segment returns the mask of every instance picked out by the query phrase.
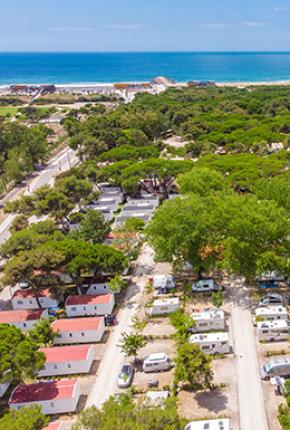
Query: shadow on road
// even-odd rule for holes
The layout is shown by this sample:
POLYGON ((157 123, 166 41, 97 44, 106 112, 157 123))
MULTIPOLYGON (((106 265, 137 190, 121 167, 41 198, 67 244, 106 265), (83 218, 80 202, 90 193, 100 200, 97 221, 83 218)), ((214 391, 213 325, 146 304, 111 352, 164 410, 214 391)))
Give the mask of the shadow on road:
POLYGON ((227 409, 228 401, 227 397, 222 391, 216 390, 212 391, 208 391, 198 392, 195 396, 196 400, 200 407, 207 409, 217 414, 222 412, 227 409))

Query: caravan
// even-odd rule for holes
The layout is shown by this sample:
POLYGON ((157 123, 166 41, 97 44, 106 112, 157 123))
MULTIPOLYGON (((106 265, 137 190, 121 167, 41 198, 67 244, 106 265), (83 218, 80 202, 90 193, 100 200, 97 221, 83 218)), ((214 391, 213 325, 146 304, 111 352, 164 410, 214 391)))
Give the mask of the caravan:
POLYGON ((190 317, 195 321, 195 326, 189 330, 193 333, 204 332, 208 331, 217 330, 222 331, 225 327, 225 319, 224 312, 217 308, 209 308, 201 312, 193 312, 190 317))
POLYGON ((190 336, 189 343, 195 343, 200 346, 202 351, 208 354, 225 354, 230 353, 229 335, 225 332, 218 332, 214 333, 195 334, 190 336))
POLYGON ((164 353, 154 353, 156 354, 151 354, 147 356, 144 360, 143 365, 143 371, 146 373, 155 372, 166 371, 171 369, 172 365, 171 359, 164 353))
POLYGON ((277 358, 267 362, 265 365, 260 368, 260 374, 262 379, 265 380, 270 380, 270 378, 278 376, 290 376, 290 357, 288 356, 281 358, 277 358))
POLYGON ((270 321, 266 321, 258 322, 257 325, 257 332, 259 341, 283 341, 287 340, 289 332, 288 323, 287 321, 283 320, 274 320, 270 321))
POLYGON ((269 306, 265 307, 259 307, 255 309, 254 324, 255 326, 259 321, 263 321, 284 320, 288 321, 288 313, 286 307, 278 306, 269 306))

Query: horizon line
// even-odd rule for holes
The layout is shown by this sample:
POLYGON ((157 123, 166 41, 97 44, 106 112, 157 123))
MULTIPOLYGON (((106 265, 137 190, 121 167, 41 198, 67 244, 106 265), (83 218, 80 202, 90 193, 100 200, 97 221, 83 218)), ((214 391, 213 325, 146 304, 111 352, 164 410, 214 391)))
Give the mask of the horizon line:
POLYGON ((281 50, 283 51, 275 50, 224 50, 144 50, 136 51, 138 50, 130 51, 121 50, 119 51, 110 50, 104 51, 79 51, 65 50, 61 51, 51 50, 43 51, 39 50, 23 51, 14 50, 6 51, 0 51, 0 55, 7 54, 161 54, 165 53, 170 54, 187 54, 185 53, 194 54, 290 54, 290 50, 281 50))

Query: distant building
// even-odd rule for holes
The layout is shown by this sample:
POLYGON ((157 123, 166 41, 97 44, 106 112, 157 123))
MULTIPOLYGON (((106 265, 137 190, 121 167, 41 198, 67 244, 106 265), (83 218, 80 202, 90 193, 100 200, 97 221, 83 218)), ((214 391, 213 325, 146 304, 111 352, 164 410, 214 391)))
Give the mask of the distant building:
POLYGON ((70 344, 89 343, 96 342, 100 342, 104 334, 105 330, 104 318, 96 317, 90 317, 88 318, 84 318, 62 319, 56 320, 52 322, 51 327, 57 334, 54 340, 54 345, 70 344))
POLYGON ((9 400, 9 405, 10 409, 15 409, 19 410, 23 407, 27 407, 37 405, 41 407, 43 415, 49 415, 72 412, 76 410, 80 395, 80 382, 76 379, 64 379, 62 380, 46 382, 41 382, 33 384, 19 384, 13 391, 9 400))

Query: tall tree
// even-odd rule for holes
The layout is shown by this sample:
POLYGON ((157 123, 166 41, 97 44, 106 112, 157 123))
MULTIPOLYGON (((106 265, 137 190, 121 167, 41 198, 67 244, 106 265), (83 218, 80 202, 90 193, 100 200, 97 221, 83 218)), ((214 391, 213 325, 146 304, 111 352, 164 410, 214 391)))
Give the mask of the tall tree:
POLYGON ((25 407, 20 409, 19 411, 14 409, 9 411, 0 418, 0 430, 40 430, 49 422, 49 418, 42 414, 40 406, 36 405, 36 406, 25 407))

